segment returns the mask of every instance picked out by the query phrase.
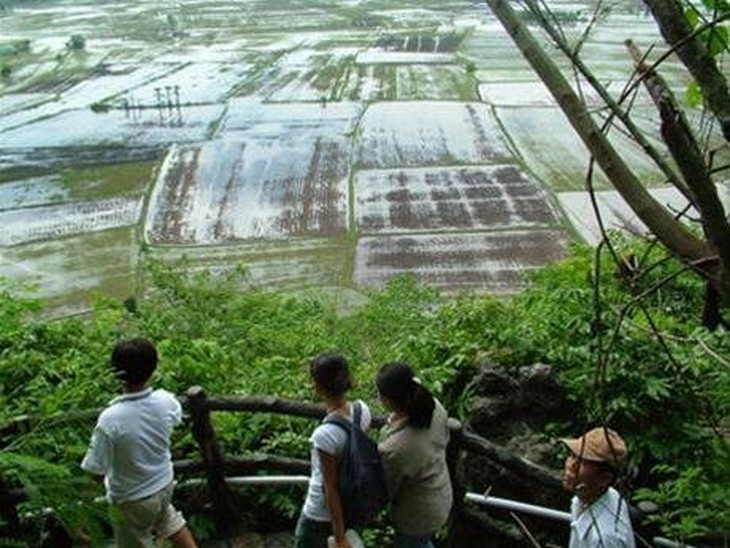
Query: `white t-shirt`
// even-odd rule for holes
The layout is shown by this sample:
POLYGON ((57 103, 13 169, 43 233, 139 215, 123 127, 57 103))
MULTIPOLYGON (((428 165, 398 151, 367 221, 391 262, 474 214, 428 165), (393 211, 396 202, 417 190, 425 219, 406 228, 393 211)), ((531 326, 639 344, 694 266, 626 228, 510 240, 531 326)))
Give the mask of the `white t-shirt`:
MULTIPOLYGON (((347 432, 339 425, 322 423, 316 428, 310 437, 311 449, 311 474, 306 498, 303 509, 303 513, 306 518, 317 521, 326 522, 331 521, 330 511, 327 507, 324 492, 324 479, 318 451, 320 450, 328 454, 337 456, 341 454, 347 441, 347 432)), ((367 405, 358 399, 362 409, 361 416, 361 428, 366 431, 370 428, 371 414, 367 405)), ((353 404, 351 401, 348 405, 348 420, 353 421, 353 404)))
POLYGON ((149 496, 165 488, 173 479, 173 469, 170 448, 170 436, 173 428, 182 421, 182 407, 173 395, 167 391, 148 388, 144 391, 120 396, 112 400, 99 417, 89 447, 81 465, 84 470, 104 476, 108 499, 114 502, 138 500, 149 496))
POLYGON ((616 490, 609 487, 607 491, 595 502, 581 512, 581 503, 577 497, 573 497, 571 505, 571 530, 569 548, 635 548, 633 530, 630 519, 627 504, 616 490))

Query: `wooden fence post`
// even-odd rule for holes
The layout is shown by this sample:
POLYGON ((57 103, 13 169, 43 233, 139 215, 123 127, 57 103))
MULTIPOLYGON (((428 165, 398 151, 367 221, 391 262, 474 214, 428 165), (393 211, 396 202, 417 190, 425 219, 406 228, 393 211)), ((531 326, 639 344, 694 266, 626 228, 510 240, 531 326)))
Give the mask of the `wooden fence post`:
POLYGON ((449 418, 448 422, 450 433, 450 440, 447 447, 446 456, 453 493, 453 504, 448 523, 448 530, 446 542, 448 548, 456 547, 457 531, 456 522, 463 506, 466 492, 466 487, 464 477, 464 468, 463 464, 464 456, 463 450, 461 444, 461 439, 463 428, 462 424, 457 419, 449 418))
POLYGON ((18 502, 22 502, 23 498, 20 494, 9 489, 2 477, 0 477, 0 517, 4 523, 0 528, 0 536, 8 535, 12 536, 19 532, 21 527, 20 518, 17 509, 18 502))
POLYGON ((213 517, 217 533, 224 536, 228 536, 236 532, 239 528, 239 515, 237 502, 235 496, 228 486, 225 479, 225 470, 223 456, 210 420, 210 411, 207 405, 207 397, 202 387, 194 386, 187 390, 187 404, 190 410, 192 418, 192 433, 200 449, 205 469, 209 494, 213 509, 213 517))

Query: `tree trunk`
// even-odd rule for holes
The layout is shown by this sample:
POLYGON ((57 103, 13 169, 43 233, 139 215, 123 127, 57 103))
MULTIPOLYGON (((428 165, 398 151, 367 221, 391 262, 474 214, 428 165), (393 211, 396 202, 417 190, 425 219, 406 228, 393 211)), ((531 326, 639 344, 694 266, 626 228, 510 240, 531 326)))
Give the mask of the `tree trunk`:
POLYGON ((691 233, 651 196, 602 132, 549 55, 543 50, 528 28, 517 16, 506 0, 487 0, 488 4, 521 51, 558 103, 571 124, 611 182, 634 212, 657 238, 674 254, 684 262, 700 272, 703 277, 708 277, 707 262, 712 253, 705 242, 691 233))
POLYGON ((711 330, 715 330, 723 323, 723 319, 721 315, 720 304, 720 296, 713 286, 713 285, 707 282, 705 288, 704 304, 702 314, 702 322, 705 327, 711 330))
POLYGON ((682 110, 678 108, 674 96, 665 82, 659 75, 641 62, 642 55, 634 43, 628 40, 627 45, 635 61, 637 70, 641 75, 649 93, 659 110, 661 118, 661 134, 673 158, 680 169, 692 196, 692 203, 699 212, 704 233, 712 248, 718 256, 719 265, 714 271, 710 281, 716 289, 714 300, 720 301, 723 295, 727 297, 730 292, 723 287, 730 265, 730 227, 721 201, 705 160, 682 110))

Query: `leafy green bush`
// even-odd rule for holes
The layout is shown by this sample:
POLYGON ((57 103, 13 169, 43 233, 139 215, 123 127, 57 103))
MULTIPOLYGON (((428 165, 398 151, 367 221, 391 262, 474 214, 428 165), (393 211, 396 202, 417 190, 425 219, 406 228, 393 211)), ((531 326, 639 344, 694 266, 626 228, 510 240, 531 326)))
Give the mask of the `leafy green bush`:
POLYGON ((86 40, 84 36, 80 34, 73 34, 70 38, 66 43, 66 47, 71 50, 78 51, 84 50, 86 45, 86 40))
POLYGON ((714 533, 725 532, 730 524, 730 505, 728 505, 728 477, 730 477, 730 455, 726 444, 718 444, 711 466, 704 467, 698 464, 691 465, 681 468, 665 464, 655 466, 652 471, 661 481, 656 489, 638 489, 634 497, 638 500, 647 500, 658 504, 660 509, 657 514, 648 516, 650 521, 660 524, 665 534, 683 541, 714 533))
MULTIPOLYGON (((91 497, 93 485, 89 478, 77 476, 68 466, 52 463, 42 458, 27 454, 19 454, 5 450, 0 452, 0 477, 5 484, 23 486, 26 499, 18 507, 18 513, 35 521, 42 529, 51 523, 49 509, 52 509, 53 516, 61 521, 71 531, 85 530, 89 538, 98 539, 103 537, 103 524, 106 519, 105 509, 98 505, 78 505, 79 494, 91 497), (69 490, 73 490, 73 497, 69 496, 69 490)), ((0 537, 0 543, 4 544, 5 539, 0 537)))

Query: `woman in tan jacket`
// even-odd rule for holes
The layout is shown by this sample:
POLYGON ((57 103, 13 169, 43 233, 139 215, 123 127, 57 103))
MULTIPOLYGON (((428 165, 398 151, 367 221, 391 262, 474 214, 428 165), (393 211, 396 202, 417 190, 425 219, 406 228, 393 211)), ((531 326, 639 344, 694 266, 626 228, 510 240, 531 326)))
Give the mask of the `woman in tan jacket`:
POLYGON ((453 495, 446 460, 446 447, 449 439, 448 416, 444 408, 415 377, 411 368, 403 363, 390 363, 381 367, 376 379, 380 400, 391 413, 381 435, 380 449, 389 497, 392 502, 391 514, 396 533, 395 548, 433 548, 432 539, 435 532, 446 523, 452 504, 453 495))

